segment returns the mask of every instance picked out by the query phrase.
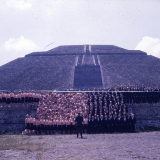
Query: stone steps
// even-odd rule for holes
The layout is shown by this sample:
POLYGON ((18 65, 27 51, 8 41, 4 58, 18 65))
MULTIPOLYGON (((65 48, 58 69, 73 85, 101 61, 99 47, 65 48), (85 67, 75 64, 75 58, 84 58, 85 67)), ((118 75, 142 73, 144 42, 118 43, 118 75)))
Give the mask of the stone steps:
POLYGON ((86 89, 84 88, 89 88, 102 87, 102 80, 101 76, 100 67, 99 65, 84 65, 82 66, 77 66, 75 67, 74 82, 74 88, 76 89, 81 88, 86 89))

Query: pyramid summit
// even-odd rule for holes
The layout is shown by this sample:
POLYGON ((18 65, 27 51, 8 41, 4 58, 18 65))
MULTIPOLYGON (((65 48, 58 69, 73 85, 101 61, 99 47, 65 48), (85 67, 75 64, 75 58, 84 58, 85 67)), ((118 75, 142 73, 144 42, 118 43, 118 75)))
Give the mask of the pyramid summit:
POLYGON ((16 59, 0 67, 0 90, 60 90, 75 89, 102 88, 114 87, 118 85, 143 85, 147 87, 152 87, 160 85, 160 59, 150 55, 144 52, 136 50, 129 50, 125 49, 112 45, 67 45, 63 46, 59 46, 48 51, 42 52, 34 52, 26 55, 25 57, 16 59))
POLYGON ((104 54, 118 54, 116 53, 122 54, 126 53, 135 54, 145 54, 147 53, 137 50, 129 50, 125 49, 112 45, 62 45, 64 46, 59 46, 48 51, 44 52, 34 52, 27 55, 25 56, 45 56, 50 55, 48 56, 60 54, 64 55, 68 55, 72 54, 79 55, 86 53, 88 50, 88 53, 93 54, 99 54, 97 55, 104 54))

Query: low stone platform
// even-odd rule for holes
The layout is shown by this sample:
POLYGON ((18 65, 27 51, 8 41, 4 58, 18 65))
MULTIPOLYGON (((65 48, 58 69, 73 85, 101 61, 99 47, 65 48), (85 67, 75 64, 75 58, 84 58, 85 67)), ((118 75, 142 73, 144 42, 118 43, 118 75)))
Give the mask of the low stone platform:
POLYGON ((128 108, 129 113, 134 113, 137 121, 136 122, 136 131, 138 131, 142 128, 146 126, 157 127, 155 128, 160 128, 160 103, 153 103, 151 104, 147 103, 143 103, 141 104, 125 104, 129 107, 128 108))
POLYGON ((0 133, 7 132, 22 132, 25 128, 25 120, 26 114, 32 115, 35 116, 37 108, 37 106, 31 106, 33 105, 26 107, 21 106, 17 107, 19 106, 11 107, 0 107, 0 133))

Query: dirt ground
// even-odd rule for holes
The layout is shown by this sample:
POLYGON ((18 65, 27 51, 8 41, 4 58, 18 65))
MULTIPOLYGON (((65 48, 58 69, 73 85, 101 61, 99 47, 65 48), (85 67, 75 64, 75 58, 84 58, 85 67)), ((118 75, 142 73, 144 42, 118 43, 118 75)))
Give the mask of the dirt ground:
POLYGON ((140 159, 147 160, 160 160, 160 132, 143 132, 145 133, 113 134, 90 134, 92 135, 84 134, 83 139, 79 138, 77 140, 76 135, 41 135, 37 136, 17 135, 0 135, 0 160, 27 160, 29 159, 34 160, 38 159, 49 160, 59 160, 63 159, 68 160, 68 159, 75 160, 75 159, 82 160, 82 159, 87 160, 130 160, 135 159, 142 160, 140 159))

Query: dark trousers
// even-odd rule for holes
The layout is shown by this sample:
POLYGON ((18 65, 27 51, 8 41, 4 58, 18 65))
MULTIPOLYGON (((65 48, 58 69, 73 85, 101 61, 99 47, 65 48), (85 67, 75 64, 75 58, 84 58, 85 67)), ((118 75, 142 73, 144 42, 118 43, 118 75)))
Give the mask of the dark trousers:
POLYGON ((80 126, 77 125, 76 127, 77 131, 77 139, 80 132, 81 136, 82 138, 82 125, 80 126))

